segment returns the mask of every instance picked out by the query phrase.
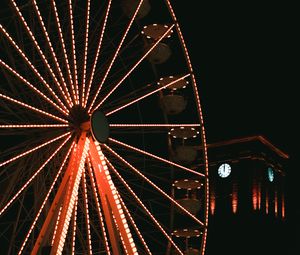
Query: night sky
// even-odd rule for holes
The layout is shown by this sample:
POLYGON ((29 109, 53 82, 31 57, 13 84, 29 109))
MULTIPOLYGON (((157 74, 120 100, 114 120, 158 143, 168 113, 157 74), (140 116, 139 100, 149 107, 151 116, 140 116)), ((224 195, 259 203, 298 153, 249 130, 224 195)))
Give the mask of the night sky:
POLYGON ((255 1, 248 2, 240 1, 173 1, 175 9, 187 43, 197 78, 204 114, 208 142, 211 142, 250 135, 260 134, 265 136, 275 145, 290 155, 287 165, 288 201, 288 222, 291 228, 291 246, 288 250, 296 255, 296 240, 299 240, 299 231, 295 232, 299 225, 300 210, 296 208, 298 190, 297 171, 298 152, 297 148, 299 112, 297 86, 300 85, 295 63, 299 63, 299 57, 296 40, 296 16, 294 11, 296 7, 287 2, 255 1))

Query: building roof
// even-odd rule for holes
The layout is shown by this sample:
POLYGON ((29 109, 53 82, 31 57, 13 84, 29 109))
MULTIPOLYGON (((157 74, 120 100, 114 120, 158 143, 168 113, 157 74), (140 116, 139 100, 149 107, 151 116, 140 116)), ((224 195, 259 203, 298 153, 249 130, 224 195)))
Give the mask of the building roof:
POLYGON ((242 143, 257 141, 261 143, 266 146, 274 152, 279 156, 285 159, 289 159, 289 155, 278 148, 274 145, 267 139, 263 136, 261 135, 257 135, 255 136, 251 136, 240 138, 233 139, 219 142, 208 144, 208 148, 213 148, 218 147, 235 144, 242 143))

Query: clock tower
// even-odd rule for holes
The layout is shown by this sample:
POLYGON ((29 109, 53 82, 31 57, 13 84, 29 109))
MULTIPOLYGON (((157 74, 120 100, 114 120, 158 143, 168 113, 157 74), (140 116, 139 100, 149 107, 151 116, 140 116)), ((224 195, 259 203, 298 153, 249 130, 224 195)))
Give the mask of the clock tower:
POLYGON ((222 254, 270 254, 274 255, 285 254, 284 249, 286 237, 286 201, 285 186, 286 164, 289 156, 274 145, 263 136, 253 136, 208 144, 210 180, 210 200, 209 202, 210 212, 207 253, 205 254, 212 255, 217 254, 222 246, 222 254))

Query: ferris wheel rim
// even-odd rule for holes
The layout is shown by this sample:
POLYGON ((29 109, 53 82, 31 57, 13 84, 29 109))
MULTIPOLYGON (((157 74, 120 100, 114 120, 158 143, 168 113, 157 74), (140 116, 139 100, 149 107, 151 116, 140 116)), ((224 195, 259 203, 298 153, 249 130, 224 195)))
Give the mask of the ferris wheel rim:
MULTIPOLYGON (((90 132, 90 124, 83 128, 82 125, 76 125, 76 132, 72 132, 66 128, 72 129, 75 125, 68 114, 80 103, 87 107, 87 111, 85 114, 92 116, 102 104, 122 83, 131 73, 131 70, 117 83, 109 93, 101 99, 100 103, 93 107, 94 104, 109 71, 114 61, 110 63, 107 73, 105 73, 104 78, 100 83, 96 92, 93 96, 89 105, 88 102, 88 96, 90 88, 88 87, 86 91, 87 95, 80 97, 78 84, 76 76, 76 52, 75 45, 72 45, 72 51, 75 59, 73 59, 74 69, 74 78, 69 77, 71 83, 72 79, 74 83, 69 91, 67 86, 64 80, 64 76, 58 71, 60 78, 54 78, 56 73, 49 71, 58 85, 58 79, 61 79, 63 86, 58 86, 58 91, 62 94, 58 98, 62 99, 55 103, 55 107, 60 110, 63 117, 59 117, 48 112, 41 110, 37 111, 37 108, 28 104, 22 103, 18 104, 32 110, 34 110, 47 116, 62 122, 64 124, 57 124, 51 123, 47 124, 33 123, 28 122, 28 123, 1 124, 0 129, 36 129, 55 128, 63 130, 64 133, 52 140, 55 142, 62 138, 67 137, 63 144, 64 146, 71 138, 72 143, 67 154, 68 156, 73 147, 74 150, 74 143, 80 136, 81 132, 90 132)), ((109 129, 118 128, 130 128, 130 127, 139 129, 150 128, 168 128, 175 127, 173 128, 186 127, 199 127, 202 131, 200 140, 203 144, 203 148, 205 167, 205 173, 199 173, 197 174, 205 178, 206 197, 206 201, 208 201, 208 179, 207 162, 206 145, 203 121, 198 92, 196 82, 191 64, 189 58, 186 46, 185 45, 181 31, 170 3, 171 1, 165 0, 173 19, 174 23, 168 29, 148 51, 149 53, 159 44, 161 40, 165 38, 174 27, 178 33, 184 52, 189 69, 189 73, 183 75, 176 80, 170 82, 165 85, 154 90, 140 97, 135 98, 130 102, 107 112, 106 116, 112 115, 117 112, 153 94, 160 92, 169 87, 178 81, 189 77, 191 78, 194 92, 196 98, 197 110, 199 114, 199 123, 173 124, 156 123, 150 124, 142 124, 138 123, 134 124, 107 124, 109 129)), ((173 163, 161 157, 126 143, 119 141, 118 139, 108 138, 108 141, 127 146, 127 148, 135 149, 135 151, 145 155, 152 156, 157 159, 164 161, 166 163, 173 163)), ((204 218, 204 222, 198 221, 200 225, 204 226, 204 237, 202 240, 202 254, 204 254, 208 219, 207 213, 208 207, 206 203, 206 215, 204 218)), ((16 160, 33 152, 44 146, 43 143, 37 146, 18 155, 16 160)), ((108 146, 105 142, 101 147, 109 151, 122 161, 122 157, 116 153, 113 149, 108 146)), ((0 97, 1 97, 17 104, 18 100, 1 93, 0 97)), ((173 166, 185 169, 192 173, 196 174, 198 172, 175 163, 173 166)), ((147 53, 137 61, 132 70, 136 67, 147 57, 148 53, 147 53)), ((196 220, 197 218, 191 214, 174 200, 176 205, 196 220)), ((143 1, 141 0, 133 16, 137 15, 143 1)), ((0 167, 8 164, 13 161, 7 160, 0 163, 0 167)), ((87 55, 86 50, 87 44, 85 41, 84 62, 86 62, 87 55)), ((113 59, 116 57, 123 44, 119 44, 115 55, 113 59)), ((75 41, 73 28, 72 24, 71 33, 72 41, 75 41)), ((132 165, 125 160, 122 162, 134 169, 132 165)), ((10 204, 6 207, 2 208, 0 215, 10 206, 10 204)), ((86 186, 86 177, 83 177, 83 187, 86 186)), ((112 1, 109 1, 107 9, 107 14, 109 11, 110 5, 112 1)), ((35 9, 38 6, 36 0, 33 1, 35 9)), ((72 10, 72 1, 69 1, 69 6, 72 10)), ((17 4, 12 0, 15 7, 18 10, 17 4)), ((27 31, 30 28, 24 23, 27 31)), ((174 244, 175 249, 179 252, 177 246, 174 244)), ((133 18, 128 27, 130 27, 134 19, 133 18)), ((27 84, 28 86, 32 85, 28 80, 27 84)), ((86 68, 82 71, 85 73, 87 72, 86 68)), ((73 24, 72 17, 70 17, 71 21, 69 21, 73 24)), ((45 142, 45 146, 49 144, 49 142, 45 142)), ((26 83, 25 77, 22 81, 26 83)), ((22 17, 19 12, 18 12, 18 16, 22 17)), ((59 62, 58 64, 57 70, 59 70, 59 62)), ((74 208, 74 214, 76 214, 76 210, 74 208)), ((1 30, 4 31, 1 24, 1 30)), ((48 103, 53 101, 49 99, 48 103)), ((101 37, 102 38, 102 34, 104 30, 102 30, 101 37)), ((89 38, 87 34, 85 38, 89 38)), ((1 64, 5 66, 5 62, 1 64)), ((91 75, 93 77, 93 69, 91 75)), ((130 219, 130 215, 126 217, 130 219)), ((56 153, 53 153, 53 158, 56 153)), ((76 223, 76 218, 75 220, 74 227, 76 223)), ((83 90, 84 86, 80 89, 83 90)), ((24 19, 20 18, 24 22, 24 19)), ((48 82, 44 82, 45 85, 48 82)), ((97 145, 97 142, 93 142, 97 145)), ((108 158, 106 162, 109 162, 108 158)), ((22 190, 26 189, 22 187, 22 190)), ((123 205, 124 209, 126 205, 123 205)), ((85 173, 86 170, 82 171, 85 173)), ((90 1, 88 1, 89 6, 90 1)), ((122 39, 121 42, 125 40, 122 39)), ((54 5, 55 1, 53 1, 54 5)), ((37 92, 34 88, 35 92, 37 92)), ((47 66, 47 59, 46 64, 47 66)))

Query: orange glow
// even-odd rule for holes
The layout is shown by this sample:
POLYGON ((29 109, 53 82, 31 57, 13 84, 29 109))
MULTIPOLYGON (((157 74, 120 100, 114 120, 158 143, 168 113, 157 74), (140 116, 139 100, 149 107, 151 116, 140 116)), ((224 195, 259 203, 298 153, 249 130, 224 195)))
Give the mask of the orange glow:
POLYGON ((260 210, 261 208, 261 185, 260 181, 257 185, 257 209, 260 210))
POLYGON ((284 220, 285 216, 285 199, 284 194, 282 194, 281 199, 281 214, 283 215, 281 215, 284 220))
POLYGON ((238 202, 238 190, 237 185, 235 182, 233 185, 232 200, 232 212, 235 214, 237 212, 238 202))
POLYGON ((257 200, 258 202, 257 193, 257 185, 256 181, 253 182, 252 193, 252 201, 253 209, 256 210, 257 210, 257 200))
POLYGON ((211 189, 210 194, 210 211, 211 215, 214 215, 215 214, 216 202, 215 197, 215 193, 213 189, 211 189))
POLYGON ((279 216, 278 215, 278 196, 277 191, 275 191, 274 200, 274 209, 275 217, 279 216))
POLYGON ((269 196, 267 190, 266 192, 266 197, 265 202, 266 214, 270 213, 269 212, 269 196))

